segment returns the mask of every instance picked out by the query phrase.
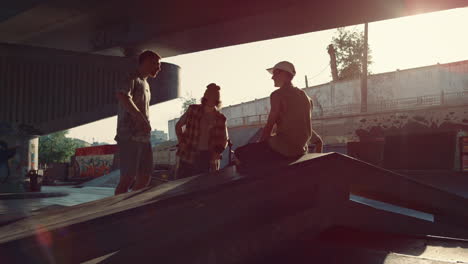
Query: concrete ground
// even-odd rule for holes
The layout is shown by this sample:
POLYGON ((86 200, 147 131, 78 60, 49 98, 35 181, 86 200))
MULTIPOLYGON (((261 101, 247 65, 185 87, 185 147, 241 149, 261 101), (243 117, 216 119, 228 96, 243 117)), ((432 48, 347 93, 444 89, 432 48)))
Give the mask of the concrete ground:
POLYGON ((72 186, 42 186, 42 192, 59 192, 68 193, 68 196, 42 198, 22 199, 0 200, 0 224, 32 215, 42 210, 46 210, 49 208, 55 208, 65 206, 71 206, 97 200, 114 195, 114 188, 100 187, 89 187, 75 188, 72 186))

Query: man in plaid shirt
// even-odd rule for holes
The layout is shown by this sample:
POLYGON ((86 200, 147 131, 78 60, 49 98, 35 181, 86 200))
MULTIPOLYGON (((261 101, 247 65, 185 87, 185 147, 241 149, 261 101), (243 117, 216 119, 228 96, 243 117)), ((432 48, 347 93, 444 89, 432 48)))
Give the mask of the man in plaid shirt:
POLYGON ((228 140, 228 135, 226 123, 226 117, 219 111, 220 105, 220 87, 213 83, 208 85, 203 97, 200 105, 196 104, 190 105, 188 109, 176 124, 176 133, 179 143, 179 147, 177 153, 179 157, 179 165, 177 173, 177 178, 183 178, 211 171, 215 171, 219 170, 221 154, 226 148, 228 140))

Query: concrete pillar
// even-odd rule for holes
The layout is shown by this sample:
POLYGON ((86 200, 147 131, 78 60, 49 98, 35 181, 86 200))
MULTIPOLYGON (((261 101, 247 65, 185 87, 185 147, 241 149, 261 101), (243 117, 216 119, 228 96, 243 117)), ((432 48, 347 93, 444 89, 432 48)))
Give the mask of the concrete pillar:
POLYGON ((13 124, 3 123, 0 126, 0 193, 13 193, 25 191, 23 187, 25 176, 30 169, 38 169, 38 137, 33 137, 20 132, 13 124))
POLYGON ((38 153, 39 141, 39 137, 35 137, 29 140, 28 163, 28 171, 31 170, 38 170, 38 157, 39 151, 38 153))
POLYGON ((8 135, 10 136, 2 136, 0 140, 1 148, 1 153, 2 159, 0 163, 0 193, 6 193, 23 192, 23 182, 28 166, 28 158, 29 140, 20 136, 8 135))

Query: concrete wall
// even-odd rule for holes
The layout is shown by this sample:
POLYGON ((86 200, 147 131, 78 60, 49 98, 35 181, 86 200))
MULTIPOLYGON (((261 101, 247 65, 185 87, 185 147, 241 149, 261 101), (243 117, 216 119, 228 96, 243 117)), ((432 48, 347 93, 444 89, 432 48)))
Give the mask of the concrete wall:
POLYGON ((77 178, 86 178, 90 177, 94 178, 102 176, 107 174, 111 172, 112 168, 115 166, 114 161, 114 157, 118 151, 117 145, 103 145, 99 146, 93 146, 81 148, 75 150, 75 154, 74 161, 72 158, 72 165, 74 168, 74 174, 70 177, 77 178))
MULTIPOLYGON (((368 84, 368 102, 370 112, 376 105, 380 106, 384 100, 386 104, 392 104, 391 100, 406 98, 422 97, 431 95, 438 96, 443 92, 446 94, 446 103, 450 103, 457 100, 457 95, 452 93, 468 92, 468 60, 454 63, 443 64, 373 75, 369 77, 368 84)), ((349 111, 351 107, 355 106, 354 110, 359 111, 361 93, 359 80, 344 81, 324 84, 312 87, 304 88, 305 92, 314 100, 314 113, 319 116, 321 111, 342 106, 348 106, 342 111, 349 111)), ((270 107, 268 98, 264 98, 227 107, 222 110, 228 119, 233 119, 244 117, 264 114, 268 114, 270 107)), ((405 104, 397 105, 393 104, 391 109, 395 110, 408 108, 405 104)), ((236 122, 231 122, 232 125, 236 125, 236 122)))
POLYGON ((269 98, 263 98, 261 99, 256 99, 256 100, 243 103, 236 105, 231 106, 223 107, 221 111, 225 114, 228 119, 235 118, 251 116, 257 115, 268 114, 270 109, 270 103, 269 98))
POLYGON ((326 118, 313 121, 313 127, 322 137, 326 144, 346 143, 350 141, 369 141, 383 138, 388 135, 427 133, 439 133, 453 131, 468 131, 468 108, 465 106, 451 106, 428 109, 406 110, 392 112, 357 115, 344 117, 326 118))
MULTIPOLYGON (((468 91, 468 61, 431 66, 387 73, 373 75, 369 77, 368 84, 368 104, 375 104, 387 100, 425 96, 428 95, 438 95, 443 92, 449 95, 453 93, 468 91)), ((328 107, 351 104, 360 105, 360 80, 352 80, 341 82, 331 83, 319 86, 311 87, 305 89, 309 96, 316 98, 318 103, 323 107, 328 107)))

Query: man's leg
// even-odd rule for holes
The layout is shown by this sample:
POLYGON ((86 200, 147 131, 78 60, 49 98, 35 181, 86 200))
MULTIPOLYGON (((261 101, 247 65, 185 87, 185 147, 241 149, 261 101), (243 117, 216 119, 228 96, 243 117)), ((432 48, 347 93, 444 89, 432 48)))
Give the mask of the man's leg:
POLYGON ((210 152, 208 151, 202 151, 198 153, 196 158, 195 161, 193 175, 201 174, 204 173, 208 173, 210 170, 210 152))
POLYGON ((194 168, 193 164, 191 164, 182 160, 179 160, 179 165, 177 169, 177 179, 179 179, 189 177, 193 175, 194 168))
POLYGON ((136 174, 136 168, 137 162, 136 158, 137 150, 136 142, 128 141, 120 141, 118 143, 120 162, 119 161, 120 167, 120 180, 118 185, 115 190, 115 195, 128 192, 130 186, 135 178, 136 174))
POLYGON ((138 161, 138 165, 136 179, 135 183, 132 189, 134 191, 144 188, 148 186, 151 180, 151 176, 153 171, 153 159, 152 152, 151 143, 142 143, 138 142, 138 153, 137 157, 138 161))
POLYGON ((189 163, 186 162, 181 160, 179 166, 177 173, 177 179, 189 177, 199 174, 208 172, 210 168, 209 157, 210 159, 209 153, 207 152, 196 153, 193 164, 189 163))

